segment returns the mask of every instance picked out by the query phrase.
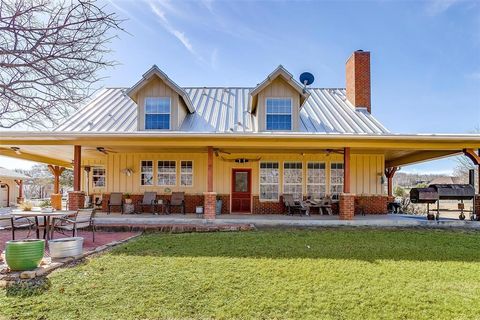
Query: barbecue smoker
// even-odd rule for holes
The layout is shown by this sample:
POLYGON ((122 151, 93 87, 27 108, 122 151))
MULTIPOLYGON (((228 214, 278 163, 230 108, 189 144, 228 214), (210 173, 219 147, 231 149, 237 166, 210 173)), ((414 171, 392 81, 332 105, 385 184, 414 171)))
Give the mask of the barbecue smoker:
POLYGON ((427 203, 427 219, 430 220, 439 219, 440 211, 458 211, 453 209, 440 208, 440 200, 455 200, 459 201, 458 208, 460 211, 459 219, 464 220, 465 218, 465 212, 470 212, 470 220, 474 220, 474 210, 465 210, 464 201, 472 200, 472 208, 476 207, 474 203, 475 199, 474 175, 474 171, 470 169, 469 176, 469 184, 434 184, 430 185, 426 188, 412 188, 410 192, 410 199, 412 203, 427 203), (435 203, 437 204, 436 210, 436 214, 430 212, 430 205, 435 203))

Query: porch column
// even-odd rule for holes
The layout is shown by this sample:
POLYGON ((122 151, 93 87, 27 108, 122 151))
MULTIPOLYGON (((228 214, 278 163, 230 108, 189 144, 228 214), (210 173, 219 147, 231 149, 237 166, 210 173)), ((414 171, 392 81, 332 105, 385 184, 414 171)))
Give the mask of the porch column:
POLYGON ((19 180, 15 180, 15 181, 19 189, 19 191, 17 199, 17 204, 21 204, 24 200, 23 195, 23 180, 19 180))
POLYGON ((213 183, 214 179, 213 173, 214 167, 213 168, 214 156, 213 147, 209 146, 207 149, 208 156, 207 165, 207 192, 204 192, 204 218, 210 220, 216 218, 216 192, 214 192, 214 187, 213 183))
POLYGON ((397 167, 388 167, 390 168, 385 168, 385 175, 387 178, 387 190, 388 190, 387 194, 389 197, 393 196, 393 178, 395 174, 398 169, 397 167))
POLYGON ((68 210, 76 210, 84 208, 85 198, 85 193, 79 189, 81 189, 81 145, 75 145, 74 148, 73 171, 74 175, 73 180, 73 191, 68 193, 68 210))
POLYGON ((340 196, 339 203, 339 218, 342 220, 353 220, 354 216, 355 208, 355 195, 350 193, 351 189, 350 188, 351 183, 350 176, 350 148, 345 146, 344 151, 344 181, 343 192, 340 196))
POLYGON ((480 149, 477 150, 477 154, 473 149, 463 149, 463 151, 464 155, 468 157, 473 163, 474 165, 478 167, 478 182, 479 190, 477 190, 474 200, 474 211, 478 220, 480 221, 480 149))
POLYGON ((54 177, 54 191, 51 195, 51 205, 54 209, 59 210, 63 209, 62 208, 62 196, 60 193, 59 180, 60 176, 63 172, 65 169, 64 167, 49 165, 47 166, 54 177))

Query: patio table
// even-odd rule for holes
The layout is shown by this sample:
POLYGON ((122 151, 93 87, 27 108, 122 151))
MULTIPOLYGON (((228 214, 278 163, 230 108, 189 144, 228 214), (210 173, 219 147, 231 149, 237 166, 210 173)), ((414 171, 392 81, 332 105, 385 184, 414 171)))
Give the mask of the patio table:
POLYGON ((14 218, 17 217, 31 218, 35 218, 35 222, 37 227, 37 238, 39 238, 38 228, 39 224, 38 217, 43 217, 44 219, 45 237, 46 241, 50 239, 50 235, 49 230, 51 222, 51 217, 61 217, 77 213, 76 211, 64 210, 57 210, 52 212, 32 211, 12 211, 11 214, 12 234, 14 238, 14 218))

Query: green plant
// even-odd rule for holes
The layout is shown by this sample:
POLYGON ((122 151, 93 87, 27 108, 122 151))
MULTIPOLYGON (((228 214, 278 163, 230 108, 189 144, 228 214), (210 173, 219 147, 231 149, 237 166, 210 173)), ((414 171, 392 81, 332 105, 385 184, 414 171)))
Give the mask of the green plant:
POLYGON ((40 206, 41 208, 50 207, 51 205, 51 201, 48 199, 44 200, 40 203, 39 207, 40 206))
POLYGON ((24 211, 31 211, 33 207, 33 204, 29 201, 25 201, 21 203, 19 207, 24 211))
POLYGON ((124 195, 125 199, 130 199, 131 198, 131 194, 129 193, 125 193, 124 195))

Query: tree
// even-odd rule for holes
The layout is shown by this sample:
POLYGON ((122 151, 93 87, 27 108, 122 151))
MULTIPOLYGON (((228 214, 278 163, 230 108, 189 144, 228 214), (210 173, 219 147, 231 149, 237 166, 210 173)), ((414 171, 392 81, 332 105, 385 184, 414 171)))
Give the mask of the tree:
POLYGON ((115 62, 105 58, 110 51, 106 45, 115 37, 112 32, 123 30, 120 26, 121 20, 113 13, 106 12, 104 7, 98 6, 96 0, 63 1, 51 0, 14 0, 12 1, 0 1, 0 128, 10 128, 19 124, 36 128, 52 126, 65 117, 93 93, 100 78, 98 74, 100 70, 114 65, 115 62))

